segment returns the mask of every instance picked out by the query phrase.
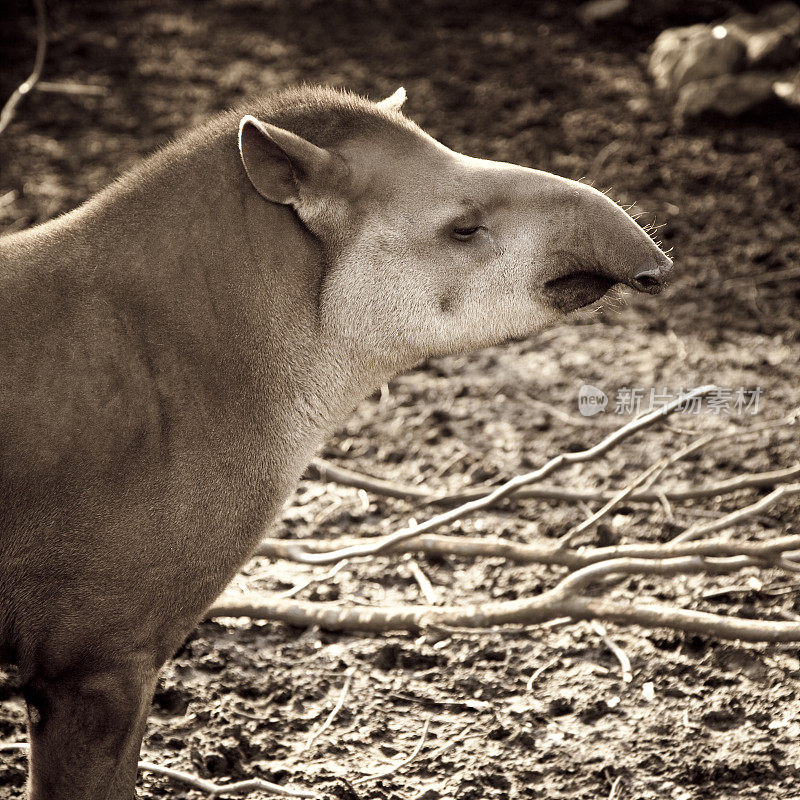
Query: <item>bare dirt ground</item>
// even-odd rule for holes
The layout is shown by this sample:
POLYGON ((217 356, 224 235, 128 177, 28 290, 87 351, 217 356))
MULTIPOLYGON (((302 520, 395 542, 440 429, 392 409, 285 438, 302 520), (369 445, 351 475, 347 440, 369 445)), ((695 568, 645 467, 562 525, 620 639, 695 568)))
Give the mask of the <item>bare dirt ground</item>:
MULTIPOLYGON (((106 86, 103 96, 35 93, 1 139, 0 184, 0 231, 23 227, 67 210, 176 133, 247 96, 301 81, 341 84, 378 99, 405 85, 408 114, 454 149, 590 179, 664 223, 663 240, 675 248, 676 276, 666 296, 635 298, 581 316, 528 342, 426 363, 363 403, 322 453, 342 466, 437 490, 500 479, 542 464, 549 455, 590 445, 630 417, 609 411, 589 420, 578 415, 576 397, 582 383, 594 384, 612 397, 622 386, 678 390, 705 382, 763 390, 756 417, 681 415, 596 462, 559 474, 558 483, 572 487, 620 486, 657 458, 690 441, 692 431, 719 429, 781 417, 800 404, 800 236, 800 124, 796 118, 761 118, 733 125, 711 120, 687 130, 674 124, 669 106, 653 95, 644 72, 647 46, 663 27, 725 16, 730 2, 638 2, 626 18, 589 30, 578 25, 570 2, 542 2, 520 11, 513 3, 302 1, 50 2, 52 37, 45 78, 106 86)), ((672 632, 608 626, 633 663, 633 682, 623 683, 618 663, 589 624, 451 635, 344 635, 239 619, 203 623, 167 666, 155 699, 142 757, 218 780, 256 776, 330 793, 329 797, 402 799, 601 798, 800 798, 800 647, 743 645, 672 632), (307 739, 334 706, 351 667, 351 688, 333 725, 306 748, 307 739), (427 720, 428 736, 416 759, 384 779, 347 784, 397 763, 415 749, 427 720)), ((797 576, 762 571, 721 578, 630 578, 613 590, 619 595, 769 619, 800 612, 797 576)), ((274 534, 283 537, 336 537, 389 531, 429 510, 305 479, 274 534)), ((539 593, 559 578, 556 570, 489 559, 417 558, 440 598, 449 602, 522 597, 539 593)), ((663 485, 706 482, 796 463, 797 429, 777 429, 754 441, 729 440, 669 469, 663 485)), ((751 492, 671 507, 624 503, 583 541, 663 541, 688 525, 757 499, 751 492)), ((348 603, 422 602, 419 589, 403 557, 349 563, 333 577, 306 589, 299 597, 348 603)), ((453 529, 533 542, 555 538, 588 514, 585 506, 516 501, 453 529)), ((25 75, 34 53, 28 3, 18 0, 0 37, 5 53, 0 85, 4 98, 25 75)), ((281 591, 325 569, 257 559, 244 569, 239 585, 263 592, 281 591)), ((24 739, 23 707, 10 674, 0 684, 0 743, 24 739)), ((796 498, 750 520, 740 536, 800 532, 796 498)), ((0 798, 22 798, 26 770, 23 755, 0 754, 0 798)), ((142 772, 142 798, 198 798, 197 792, 142 772)))

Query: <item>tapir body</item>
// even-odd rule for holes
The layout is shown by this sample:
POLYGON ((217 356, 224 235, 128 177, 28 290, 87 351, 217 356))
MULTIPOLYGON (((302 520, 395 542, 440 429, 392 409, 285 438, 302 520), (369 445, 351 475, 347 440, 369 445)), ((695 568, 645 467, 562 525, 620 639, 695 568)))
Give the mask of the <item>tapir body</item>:
POLYGON ((399 94, 379 104, 329 89, 307 88, 281 93, 215 119, 159 152, 75 211, 41 226, 0 239, 0 659, 18 664, 28 705, 31 749, 30 796, 35 800, 132 800, 143 729, 158 671, 254 548, 325 436, 374 387, 427 356, 493 344, 530 333, 599 298, 616 282, 654 293, 671 263, 636 224, 611 201, 590 187, 541 172, 462 156, 434 141, 401 114, 399 94))

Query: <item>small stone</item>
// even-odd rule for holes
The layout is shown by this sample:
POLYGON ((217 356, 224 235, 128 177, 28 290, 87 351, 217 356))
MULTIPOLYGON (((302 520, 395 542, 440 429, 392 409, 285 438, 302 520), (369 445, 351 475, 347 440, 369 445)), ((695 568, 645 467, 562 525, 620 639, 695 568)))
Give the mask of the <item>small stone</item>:
POLYGON ((676 105, 676 114, 682 121, 710 115, 714 115, 735 118, 769 102, 774 98, 773 81, 769 75, 756 73, 746 73, 737 75, 723 75, 715 78, 689 83, 681 89, 676 105))
POLYGON ((658 88, 674 98, 684 86, 691 83, 728 75, 738 71, 745 61, 746 50, 743 43, 729 34, 724 26, 709 27, 703 24, 686 27, 667 29, 658 36, 651 49, 648 69, 658 88))
POLYGON ((775 94, 783 103, 800 111, 800 70, 793 75, 789 75, 773 83, 773 90, 775 94))

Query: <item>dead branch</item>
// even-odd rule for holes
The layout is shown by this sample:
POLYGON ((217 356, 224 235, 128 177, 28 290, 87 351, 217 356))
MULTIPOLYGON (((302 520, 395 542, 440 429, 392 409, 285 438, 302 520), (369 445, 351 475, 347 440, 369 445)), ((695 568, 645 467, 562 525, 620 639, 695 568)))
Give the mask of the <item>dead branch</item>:
POLYGON ((415 580, 422 594, 429 605, 438 605, 438 599, 432 584, 417 562, 413 558, 408 560, 407 564, 411 573, 415 580))
MULTIPOLYGON (((492 486, 477 486, 450 494, 437 494, 429 490, 396 483, 335 465, 322 459, 316 459, 308 466, 307 477, 365 490, 371 493, 429 505, 449 507, 485 496, 492 491, 492 486)), ((702 487, 633 492, 626 498, 631 502, 662 502, 662 496, 671 502, 698 499, 750 488, 760 488, 800 477, 800 463, 790 468, 746 475, 702 487)), ((551 486, 537 486, 517 489, 510 494, 516 499, 534 499, 573 502, 604 502, 612 500, 618 490, 580 490, 551 486)), ((705 434, 672 456, 671 464, 710 443, 733 437, 739 439, 749 438, 763 431, 796 424, 800 411, 798 407, 784 417, 744 429, 705 434)))
MULTIPOLYGON (((652 503, 659 502, 662 495, 670 501, 678 502, 703 499, 720 495, 731 494, 741 490, 770 487, 783 482, 787 482, 800 478, 800 463, 791 467, 758 473, 739 476, 704 486, 669 489, 661 491, 652 490, 634 491, 626 498, 628 502, 652 503)), ((605 502, 613 498, 615 490, 574 490, 560 487, 540 486, 527 488, 514 493, 514 498, 522 500, 531 499, 572 502, 605 502)), ((468 498, 477 494, 476 490, 472 492, 464 492, 463 497, 468 498)), ((442 498, 442 505, 453 505, 449 498, 442 498)))
MULTIPOLYGON (((363 489, 374 494, 412 501, 420 501, 427 505, 442 506, 446 507, 483 497, 492 487, 481 486, 446 495, 435 495, 427 490, 394 483, 342 468, 317 459, 310 465, 308 474, 342 485, 363 489)), ((792 467, 749 474, 702 486, 670 489, 633 491, 625 498, 630 502, 640 502, 649 503, 660 502, 663 496, 670 501, 683 501, 701 499, 748 489, 769 487, 782 482, 787 482, 800 477, 800 463, 792 467)), ((511 496, 519 500, 545 500, 571 502, 606 502, 613 499, 618 490, 585 490, 545 485, 515 490, 511 496)), ((707 441, 714 440, 709 436, 707 441)))
POLYGON ((8 99, 0 112, 0 134, 4 131, 13 118, 16 108, 23 98, 35 87, 41 76, 45 59, 47 43, 47 30, 44 0, 33 0, 36 12, 37 46, 33 70, 26 80, 21 83, 8 99))
POLYGON ((279 595, 282 597, 293 597, 310 586, 319 583, 323 583, 336 575, 341 569, 346 562, 340 562, 320 576, 313 576, 305 580, 298 583, 294 586, 279 595))
POLYGON ((492 505, 522 487, 541 480, 565 465, 590 461, 601 456, 623 441, 667 416, 694 398, 703 396, 718 388, 707 384, 679 397, 662 407, 635 419, 614 431, 594 446, 582 451, 562 453, 552 458, 537 470, 516 476, 493 490, 488 494, 417 524, 389 535, 343 549, 326 553, 315 553, 307 551, 300 545, 295 545, 290 552, 293 559, 305 563, 319 564, 332 563, 343 559, 380 553, 397 543, 451 523, 492 505))
POLYGON ((104 96, 109 94, 107 87, 100 85, 86 84, 82 84, 71 82, 49 82, 39 81, 36 86, 36 90, 40 92, 53 93, 71 95, 104 96))
POLYGON ((319 458, 313 460, 309 465, 306 472, 306 476, 320 481, 337 483, 341 485, 364 490, 380 495, 399 499, 429 501, 430 493, 426 490, 408 486, 400 486, 392 482, 343 468, 319 458))
POLYGON ((559 661, 559 656, 555 656, 544 664, 538 667, 531 675, 526 683, 526 691, 531 691, 536 680, 548 669, 559 661))
MULTIPOLYGON (((584 556, 567 550, 558 555, 559 545, 525 545, 501 539, 454 538, 435 535, 416 536, 387 548, 384 552, 396 554, 424 552, 433 555, 484 556, 502 557, 521 563, 540 563, 575 567, 585 565, 584 556)), ((800 476, 800 464, 790 468, 749 475, 695 489, 690 498, 722 495, 750 488, 768 487, 800 476)), ((262 541, 254 552, 255 556, 292 559, 296 544, 291 540, 269 538, 262 541)), ((308 539, 302 542, 305 552, 326 553, 359 545, 363 540, 351 538, 327 541, 308 539)), ((697 538, 720 528, 715 527, 724 521, 724 517, 710 523, 694 526, 685 532, 693 531, 691 538, 697 538)), ((654 501, 662 498, 685 499, 689 492, 667 492, 651 494, 654 501)), ((603 492, 590 495, 575 494, 576 498, 600 499, 607 497, 613 498, 613 493, 603 492)), ((630 545, 636 549, 629 554, 647 558, 647 545, 630 545)), ((320 579, 311 579, 288 591, 293 594, 320 579)), ((634 492, 627 496, 629 502, 644 498, 634 492)), ((763 498, 758 511, 764 510, 763 498)))
MULTIPOLYGON (((570 528, 558 541, 562 547, 569 546, 575 538, 605 517, 638 487, 645 483, 651 484, 667 467, 671 462, 671 458, 663 458, 642 472, 624 488, 614 494, 612 498, 599 509, 581 522, 570 528)), ((679 457, 679 452, 675 457, 679 457)))
MULTIPOLYGON (((756 557, 741 554, 741 544, 737 555, 712 559, 698 555, 664 558, 616 557, 587 565, 567 575, 554 587, 533 598, 462 606, 406 606, 349 608, 327 603, 312 603, 270 598, 259 603, 219 603, 208 611, 206 617, 240 616, 286 622, 297 627, 319 626, 325 629, 380 632, 400 630, 416 632, 429 626, 474 627, 515 624, 535 625, 561 617, 589 620, 596 619, 637 624, 643 627, 663 627, 702 633, 724 639, 741 639, 751 641, 800 641, 800 624, 749 620, 657 605, 627 604, 584 597, 579 594, 610 575, 650 574, 663 575, 734 572, 750 566, 780 566, 779 554, 796 550, 798 538, 783 537, 783 551, 775 546, 767 556, 764 550, 756 557)), ((696 542, 700 546, 709 542, 696 542)))
MULTIPOLYGON (((800 535, 787 536, 759 542, 735 542, 725 539, 715 539, 687 542, 629 544, 595 548, 565 549, 557 542, 542 544, 524 544, 501 538, 479 538, 429 534, 399 543, 386 551, 386 555, 421 553, 434 556, 485 557, 499 557, 522 564, 538 563, 550 566, 561 566, 574 569, 615 558, 665 559, 684 556, 725 557, 744 555, 754 558, 768 558, 778 553, 800 550, 800 535)), ((276 558, 289 558, 289 541, 268 538, 261 543, 258 554, 276 558)), ((359 540, 343 539, 330 541, 305 539, 304 544, 312 552, 326 552, 352 546, 359 540)))
MULTIPOLYGON (((217 784, 194 775, 146 761, 141 761, 137 764, 139 769, 164 776, 174 781, 182 783, 213 797, 219 797, 225 795, 244 795, 256 791, 260 791, 275 795, 297 798, 316 798, 320 796, 315 793, 292 789, 258 778, 249 779, 229 784, 217 784)), ((9 744, 0 744, 0 751, 29 751, 30 747, 28 743, 13 743, 9 744)))
POLYGON ((243 617, 284 622, 296 627, 318 626, 327 630, 372 632, 403 631, 417 633, 430 625, 450 625, 468 628, 513 624, 538 625, 553 619, 567 617, 576 620, 598 619, 648 628, 665 628, 716 637, 720 639, 775 643, 800 641, 800 622, 773 622, 730 617, 654 604, 631 604, 579 597, 569 597, 546 604, 533 600, 521 603, 517 601, 460 607, 401 606, 348 608, 327 603, 269 600, 258 603, 219 604, 208 610, 207 617, 243 617))
POLYGON ((218 797, 230 795, 245 795, 255 791, 259 791, 274 795, 297 798, 316 798, 320 796, 315 793, 292 789, 258 778, 254 778, 228 784, 217 784, 190 774, 145 761, 141 761, 138 765, 139 769, 164 776, 174 781, 186 784, 213 797, 218 797))
POLYGON ((619 795, 618 791, 621 784, 622 779, 622 775, 618 775, 614 780, 611 786, 610 792, 607 800, 617 800, 619 795))
MULTIPOLYGON (((470 723, 465 726, 452 738, 447 742, 429 754, 425 760, 429 762, 434 760, 450 750, 458 743, 468 738, 473 738, 465 735, 474 727, 474 723, 470 723)), ((472 734, 472 736, 479 735, 484 735, 481 733, 479 734, 472 734)))
POLYGON ((215 783, 191 774, 157 764, 152 764, 148 761, 139 761, 139 769, 160 775, 191 787, 214 797, 220 797, 231 794, 250 794, 250 792, 265 792, 283 797, 299 797, 314 798, 320 796, 312 792, 305 792, 300 789, 290 789, 277 783, 266 781, 261 778, 252 778, 234 783, 215 783))

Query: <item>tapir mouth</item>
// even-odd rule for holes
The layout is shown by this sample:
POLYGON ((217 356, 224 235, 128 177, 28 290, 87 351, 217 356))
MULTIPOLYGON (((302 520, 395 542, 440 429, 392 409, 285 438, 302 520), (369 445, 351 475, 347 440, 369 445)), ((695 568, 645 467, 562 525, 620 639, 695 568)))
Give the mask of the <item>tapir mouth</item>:
POLYGON ((618 282, 596 272, 582 271, 576 271, 548 281, 543 286, 544 293, 550 303, 561 312, 567 313, 597 302, 618 282))

